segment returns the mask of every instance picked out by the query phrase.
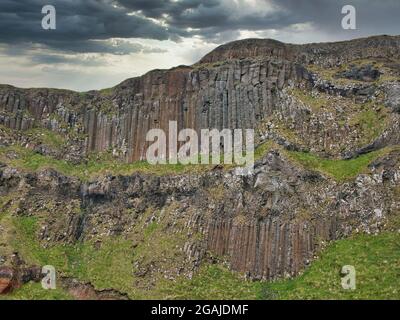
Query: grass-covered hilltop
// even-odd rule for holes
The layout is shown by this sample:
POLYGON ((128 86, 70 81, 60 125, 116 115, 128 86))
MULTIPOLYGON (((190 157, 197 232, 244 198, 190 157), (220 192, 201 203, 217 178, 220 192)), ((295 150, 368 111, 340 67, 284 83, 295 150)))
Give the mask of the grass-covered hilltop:
POLYGON ((370 38, 334 43, 293 45, 271 40, 249 39, 230 43, 216 49, 192 66, 182 66, 167 70, 156 70, 101 91, 79 92, 51 89, 21 89, 6 85, 0 86, 0 299, 400 299, 400 37, 378 36, 370 38), (151 128, 167 129, 170 121, 177 121, 179 129, 254 129, 256 133, 254 173, 247 176, 237 175, 236 165, 150 165, 144 158, 148 144, 144 139, 151 128), (44 290, 41 286, 41 266, 53 265, 57 273, 57 290, 44 290), (344 290, 341 284, 341 269, 347 265, 354 266, 356 273, 356 290, 344 290))

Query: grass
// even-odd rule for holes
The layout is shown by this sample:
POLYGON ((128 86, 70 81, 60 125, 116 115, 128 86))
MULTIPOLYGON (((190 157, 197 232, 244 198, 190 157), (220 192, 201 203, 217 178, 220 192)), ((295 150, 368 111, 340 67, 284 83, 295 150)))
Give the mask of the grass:
POLYGON ((262 283, 258 282, 245 281, 242 276, 236 273, 230 271, 225 267, 218 265, 204 265, 196 275, 191 280, 187 279, 182 279, 172 286, 165 288, 163 292, 166 298, 170 299, 187 300, 234 300, 245 299, 254 300, 261 297, 262 291, 261 292, 262 283))
POLYGON ((311 153, 291 151, 285 151, 288 157, 308 169, 318 171, 331 177, 340 182, 355 178, 359 174, 365 171, 370 163, 391 151, 391 148, 386 148, 381 150, 362 155, 356 158, 347 160, 325 159, 319 157, 311 153))
POLYGON ((311 95, 311 93, 297 88, 295 88, 290 90, 290 94, 308 106, 311 107, 314 112, 318 112, 322 108, 330 106, 332 102, 328 100, 324 94, 320 93, 316 96, 311 95))
POLYGON ((338 159, 326 159, 312 153, 286 150, 270 141, 262 144, 255 150, 255 159, 258 160, 269 151, 273 148, 277 149, 285 155, 289 159, 309 170, 316 170, 334 179, 339 182, 342 182, 354 178, 359 174, 365 172, 367 169, 368 165, 380 157, 398 148, 397 147, 387 148, 365 154, 353 159, 346 160, 338 159))
MULTIPOLYGON (((140 161, 132 163, 123 163, 113 159, 108 155, 104 155, 100 157, 92 155, 86 164, 80 164, 76 165, 64 160, 58 160, 48 156, 44 156, 27 149, 20 147, 12 146, 14 147, 0 147, 0 161, 17 168, 29 171, 35 171, 46 168, 52 168, 66 175, 77 177, 83 181, 87 181, 96 177, 108 174, 119 175, 130 175, 136 172, 148 174, 167 175, 173 174, 198 173, 204 172, 212 169, 213 165, 185 165, 179 164, 173 165, 169 164, 165 165, 152 165, 144 161, 140 161), (16 153, 18 157, 15 159, 9 159, 7 154, 11 152, 16 153)), ((354 159, 348 160, 324 159, 310 153, 290 151, 284 150, 272 142, 269 141, 260 145, 255 151, 255 160, 259 160, 268 152, 273 148, 279 148, 292 160, 304 166, 308 169, 317 170, 332 177, 337 180, 341 181, 352 178, 363 171, 374 160, 390 151, 388 148, 366 154, 354 159)), ((227 165, 223 168, 228 169, 233 167, 232 165, 227 165)))
POLYGON ((382 112, 381 115, 367 105, 365 109, 353 117, 350 122, 350 125, 355 126, 359 126, 362 133, 362 139, 361 144, 363 145, 367 144, 371 142, 382 134, 386 126, 387 122, 387 117, 386 113, 382 112))
POLYGON ((42 143, 50 147, 56 148, 60 148, 64 145, 66 141, 64 137, 57 133, 43 128, 34 128, 36 129, 31 129, 25 132, 24 134, 28 136, 32 136, 34 137, 42 143))
MULTIPOLYGON (((321 134, 323 135, 332 130, 336 130, 336 125, 338 130, 350 130, 349 142, 352 142, 353 147, 360 148, 374 141, 382 134, 389 124, 389 114, 387 109, 383 104, 383 98, 381 94, 378 101, 370 102, 358 103, 350 99, 337 96, 330 96, 324 93, 319 92, 317 93, 297 88, 293 88, 288 91, 294 98, 310 108, 314 114, 329 112, 329 117, 333 117, 335 124, 334 126, 328 121, 326 129, 322 129, 321 134)), ((287 125, 282 122, 276 129, 278 133, 287 138, 289 141, 298 143, 302 145, 307 145, 304 141, 299 140, 299 136, 296 132, 296 129, 289 129, 287 125)), ((346 142, 341 149, 341 144, 339 140, 333 147, 329 145, 328 149, 334 148, 335 149, 340 148, 335 152, 344 151, 346 142)))
MULTIPOLYGON (((45 248, 37 239, 37 234, 42 218, 38 217, 16 216, 7 215, 7 225, 2 223, 2 227, 6 229, 6 234, 12 234, 12 237, 7 239, 7 245, 14 251, 18 251, 28 265, 52 265, 56 268, 58 275, 68 276, 84 282, 90 282, 99 290, 111 288, 127 294, 133 299, 156 298, 162 298, 162 288, 171 286, 171 282, 161 278, 162 274, 156 273, 144 278, 139 277, 134 274, 136 261, 145 266, 160 265, 167 270, 180 267, 183 262, 179 249, 187 239, 182 237, 179 233, 166 232, 163 228, 164 224, 155 222, 146 225, 147 218, 154 213, 149 210, 135 226, 133 233, 125 237, 119 236, 103 237, 100 246, 96 246, 94 241, 87 241, 70 244, 53 244, 45 248), (151 290, 144 286, 151 282, 151 290), (140 245, 133 247, 134 241, 140 245)), ((166 219, 171 216, 165 215, 166 219)))
MULTIPOLYGON (((180 163, 176 164, 161 164, 153 165, 145 161, 138 161, 130 163, 123 162, 117 159, 113 158, 111 154, 106 152, 94 154, 90 154, 87 159, 86 163, 74 164, 64 160, 59 160, 49 156, 42 155, 31 150, 18 146, 12 146, 10 147, 0 147, 0 161, 14 167, 31 172, 47 168, 51 168, 69 176, 73 176, 85 181, 109 174, 116 175, 130 175, 137 172, 147 174, 165 175, 180 174, 194 174, 209 171, 216 167, 213 164, 202 164, 199 157, 199 164, 193 164, 185 165, 180 163), (12 159, 7 154, 13 154, 12 159)), ((219 162, 224 169, 231 169, 236 166, 233 164, 224 164, 224 154, 221 154, 219 162)), ((262 153, 267 150, 264 145, 255 153, 260 157, 262 153)), ((210 155, 210 163, 212 159, 210 155)))
POLYGON ((53 290, 44 290, 40 283, 28 283, 20 288, 15 290, 10 294, 6 296, 0 296, 0 300, 4 299, 5 300, 71 300, 74 298, 64 290, 60 288, 53 290))
POLYGON ((277 144, 270 140, 267 141, 259 145, 254 151, 254 159, 255 161, 259 160, 264 156, 270 151, 274 148, 277 148, 278 146, 277 144))
MULTIPOLYGON (((219 264, 203 264, 199 271, 190 279, 181 276, 172 281, 152 274, 150 278, 142 278, 146 283, 154 280, 156 284, 145 288, 135 287, 135 276, 132 272, 133 261, 147 261, 151 258, 173 260, 175 243, 164 237, 165 232, 159 223, 153 222, 143 229, 144 240, 135 253, 129 240, 115 237, 104 241, 100 248, 96 248, 89 242, 73 245, 57 245, 44 249, 37 241, 35 237, 39 219, 31 217, 13 217, 13 222, 16 232, 12 241, 14 246, 29 263, 35 263, 39 265, 50 264, 55 266, 57 271, 94 284, 97 289, 113 288, 128 293, 131 298, 138 299, 254 299, 400 299, 400 232, 386 232, 379 235, 358 235, 331 243, 302 275, 290 280, 282 280, 270 283, 243 280, 243 275, 231 271, 219 264), (350 291, 341 288, 340 270, 345 265, 353 265, 356 270, 356 290, 350 291)), ((9 299, 69 299, 71 298, 64 290, 48 291, 42 290, 39 284, 30 283, 10 294, 9 299)), ((176 238, 175 233, 171 237, 176 238)))
MULTIPOLYGON (((378 105, 374 106, 372 102, 361 104, 355 104, 347 99, 333 97, 329 100, 324 93, 318 93, 318 95, 314 96, 309 92, 299 89, 291 89, 290 94, 308 106, 315 112, 317 112, 322 109, 329 108, 333 110, 333 106, 335 106, 339 103, 345 108, 347 114, 351 115, 348 125, 353 127, 358 126, 362 139, 362 143, 369 143, 379 136, 385 128, 387 123, 387 110, 385 107, 378 105)), ((345 122, 338 121, 339 124, 344 125, 345 122)))
POLYGON ((112 95, 114 93, 115 87, 111 87, 111 88, 102 89, 98 91, 99 94, 104 97, 108 97, 112 95))
POLYGON ((35 217, 13 217, 13 223, 16 231, 14 239, 12 241, 12 245, 24 258, 28 263, 39 265, 53 265, 57 271, 64 275, 73 277, 83 281, 91 281, 98 289, 117 288, 122 291, 131 289, 132 283, 131 262, 127 257, 132 256, 132 247, 130 241, 119 238, 110 238, 103 242, 100 248, 96 249, 93 243, 88 242, 72 244, 58 244, 45 249, 36 239, 36 234, 38 227, 38 219, 35 217))
POLYGON ((15 146, 10 147, 0 147, 0 161, 23 170, 31 171, 35 171, 47 168, 52 168, 66 175, 78 177, 83 181, 108 174, 119 175, 130 175, 136 172, 161 175, 178 174, 202 172, 212 169, 214 165, 186 165, 180 164, 152 165, 145 161, 138 161, 131 163, 124 163, 112 158, 112 156, 106 153, 94 155, 89 155, 87 163, 73 164, 64 160, 59 160, 49 156, 45 156, 28 149, 15 146), (7 153, 14 153, 18 156, 14 159, 9 159, 7 153))
POLYGON ((385 233, 378 235, 358 235, 352 238, 338 241, 330 245, 302 276, 292 280, 280 281, 266 285, 266 290, 272 293, 280 299, 400 299, 400 233, 385 233), (345 290, 341 287, 340 270, 344 265, 353 265, 356 270, 356 291, 345 290))

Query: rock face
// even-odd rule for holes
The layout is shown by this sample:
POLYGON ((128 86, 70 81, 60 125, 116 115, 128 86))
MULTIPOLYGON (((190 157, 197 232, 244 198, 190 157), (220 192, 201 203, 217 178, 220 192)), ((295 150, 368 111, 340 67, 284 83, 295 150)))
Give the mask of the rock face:
MULTIPOLYGON (((192 67, 183 66, 169 70, 155 70, 141 77, 129 79, 111 89, 79 93, 62 90, 40 89, 19 89, 9 86, 0 87, 0 124, 12 129, 25 130, 35 127, 42 127, 67 135, 78 152, 85 154, 92 151, 114 150, 114 154, 129 162, 144 159, 148 144, 144 139, 150 128, 160 128, 168 132, 168 125, 171 120, 178 122, 178 130, 185 128, 192 128, 198 131, 203 128, 242 128, 246 129, 257 128, 285 104, 280 93, 283 88, 306 81, 313 86, 312 77, 305 67, 310 63, 328 68, 357 59, 399 56, 399 37, 374 37, 341 43, 304 45, 288 45, 272 40, 251 39, 232 43, 218 48, 192 67)), ((292 117, 290 110, 282 110, 280 117, 292 117)))
MULTIPOLYGON (((19 168, 17 149, 10 148, 1 158, 6 163, 0 166, 0 197, 8 197, 0 206, 15 217, 37 217, 40 223, 36 238, 44 248, 62 244, 90 243, 97 248, 108 238, 121 237, 132 242, 132 252, 138 252, 132 263, 132 274, 147 281, 133 283, 138 287, 159 278, 172 279, 182 275, 190 277, 204 261, 213 261, 214 255, 223 260, 234 270, 245 273, 251 279, 275 279, 299 274, 328 242, 359 232, 376 233, 385 229, 389 221, 400 213, 399 184, 400 179, 399 128, 399 69, 395 67, 400 54, 400 38, 384 36, 330 44, 290 45, 275 41, 250 39, 221 46, 191 67, 182 66, 169 70, 155 70, 141 77, 129 79, 111 89, 82 93, 48 89, 22 89, 6 86, 0 87, 0 140, 3 146, 22 146, 39 154, 81 165, 89 153, 110 151, 115 159, 130 162, 144 158, 148 144, 144 138, 151 127, 167 130, 170 121, 178 121, 178 129, 229 128, 257 129, 257 143, 268 142, 274 145, 258 158, 253 175, 237 176, 234 170, 223 170, 219 166, 210 171, 162 175, 139 173, 124 175, 109 174, 83 181, 77 177, 67 176, 52 169, 28 170, 19 168), (313 154, 321 156, 322 168, 328 161, 357 157, 372 151, 380 151, 353 179, 337 179, 300 165, 290 155, 296 151, 308 160, 313 154), (33 128, 46 129, 64 138, 63 147, 58 149, 56 140, 46 141, 43 132, 31 133, 33 128), (343 65, 357 65, 340 79, 334 76, 343 71, 343 65), (169 256, 156 251, 158 247, 163 248, 170 243, 169 256)), ((93 287, 72 281, 69 288, 81 297, 95 295, 93 287)), ((0 283, 3 292, 9 290, 14 276, 5 268, 0 283)))
POLYGON ((395 84, 395 85, 389 87, 387 91, 387 106, 391 108, 396 112, 400 113, 400 86, 399 84, 395 84))
POLYGON ((0 267, 0 295, 9 293, 27 283, 31 281, 38 282, 44 277, 41 272, 41 268, 35 267, 25 267, 19 266, 17 267, 0 267))
POLYGON ((4 267, 0 268, 0 294, 6 294, 10 292, 15 287, 14 278, 14 273, 12 269, 7 267, 4 267))
POLYGON ((284 277, 297 275, 311 260, 318 245, 318 241, 322 239, 326 241, 335 239, 337 230, 334 221, 323 221, 315 225, 312 225, 305 222, 291 223, 284 222, 279 219, 265 219, 262 221, 257 221, 241 226, 237 226, 231 221, 221 221, 211 222, 209 233, 209 249, 218 254, 224 256, 226 255, 230 257, 230 262, 233 269, 245 272, 251 277, 257 279, 273 279, 279 277, 284 277))
MULTIPOLYGON (((315 253, 321 249, 324 243, 358 232, 376 233, 382 229, 390 218, 397 214, 400 207, 400 200, 396 195, 400 175, 399 156, 398 150, 370 166, 373 174, 360 175, 355 182, 338 184, 318 174, 294 166, 279 153, 272 151, 256 164, 254 177, 238 177, 232 172, 212 172, 187 176, 158 176, 138 174, 130 176, 108 176, 102 179, 83 183, 76 179, 65 177, 52 170, 43 170, 34 175, 16 172, 10 177, 2 170, 1 193, 20 194, 9 206, 18 208, 16 215, 40 215, 44 218, 37 236, 46 246, 57 243, 77 243, 81 241, 102 242, 105 237, 126 236, 132 233, 143 233, 142 227, 136 230, 136 226, 147 226, 153 222, 163 227, 163 234, 184 235, 177 258, 179 273, 189 274, 196 269, 209 251, 226 258, 233 270, 244 272, 254 279, 271 279, 298 274, 313 258, 315 253)), ((138 264, 135 268, 137 274, 149 277, 157 269, 169 276, 172 269, 162 270, 164 260, 155 260, 149 265, 138 264)), ((139 236, 138 243, 144 240, 139 236)))
POLYGON ((356 80, 361 81, 373 81, 377 80, 380 76, 380 72, 376 69, 374 69, 372 65, 368 65, 357 68, 353 66, 351 69, 337 74, 336 76, 340 78, 344 78, 356 80))

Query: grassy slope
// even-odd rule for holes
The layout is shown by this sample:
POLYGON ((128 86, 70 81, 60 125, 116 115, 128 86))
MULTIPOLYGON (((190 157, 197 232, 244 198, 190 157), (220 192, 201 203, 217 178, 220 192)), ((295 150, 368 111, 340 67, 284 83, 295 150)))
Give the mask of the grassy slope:
POLYGON ((370 235, 359 235, 352 238, 335 242, 322 254, 319 260, 315 261, 309 269, 301 276, 293 280, 278 282, 268 285, 269 289, 276 293, 279 298, 284 299, 400 299, 400 233, 384 233, 376 236, 370 235), (356 291, 343 290, 340 283, 339 273, 343 265, 353 265, 356 270, 356 291))
POLYGON ((5 296, 0 296, 0 300, 4 299, 5 300, 71 300, 74 298, 62 289, 50 290, 44 290, 41 285, 42 284, 36 283, 29 283, 16 290, 9 295, 5 296))
MULTIPOLYGON (((244 281, 240 275, 233 273, 218 265, 204 265, 192 280, 180 278, 174 282, 157 278, 157 285, 145 292, 131 288, 135 278, 132 274, 132 261, 136 258, 142 260, 149 259, 147 252, 154 252, 145 247, 151 243, 162 249, 156 255, 163 256, 163 246, 171 241, 162 236, 162 230, 155 225, 151 225, 144 231, 145 241, 133 253, 131 241, 115 238, 104 241, 100 249, 95 249, 92 243, 84 243, 73 246, 67 245, 58 245, 44 250, 34 239, 38 221, 34 218, 11 218, 4 213, 0 214, 2 221, 11 222, 16 231, 12 245, 31 263, 55 265, 57 269, 83 281, 90 281, 99 289, 112 287, 123 292, 129 292, 132 298, 187 299, 263 299, 277 298, 284 299, 336 299, 400 298, 398 288, 400 283, 399 246, 400 235, 396 233, 388 233, 377 236, 359 236, 332 244, 310 268, 301 276, 293 280, 282 281, 270 284, 244 281), (355 265, 357 272, 358 288, 355 292, 344 291, 340 286, 339 270, 345 264, 355 265)), ((161 166, 160 171, 149 168, 144 163, 124 164, 114 163, 107 159, 98 161, 92 158, 86 166, 73 166, 65 162, 42 156, 21 148, 4 148, 0 154, 10 151, 17 151, 20 157, 9 164, 32 171, 47 167, 52 167, 66 174, 75 175, 83 179, 89 176, 107 172, 126 174, 137 170, 147 172, 160 174, 169 173, 180 173, 182 169, 169 166, 161 166)), ((339 181, 347 180, 366 170, 369 163, 391 150, 387 149, 365 155, 351 160, 335 160, 321 159, 312 154, 282 150, 288 158, 310 169, 319 171, 339 181)), ((43 291, 38 284, 29 284, 11 294, 9 298, 22 299, 70 299, 69 295, 61 290, 51 291, 43 291)), ((256 158, 260 157, 273 147, 267 143, 256 149, 256 158)))
POLYGON ((272 283, 258 282, 250 282, 239 279, 237 275, 231 273, 219 266, 206 266, 191 281, 185 280, 170 289, 170 297, 182 299, 228 299, 232 298, 249 299, 400 299, 400 233, 385 233, 377 236, 369 235, 359 235, 352 238, 335 242, 329 246, 304 274, 292 280, 284 280, 272 283), (353 265, 356 269, 356 283, 357 287, 355 291, 344 290, 341 286, 340 270, 345 265, 353 265))
POLYGON ((76 165, 64 160, 58 160, 48 156, 44 156, 35 152, 21 147, 14 146, 12 147, 0 147, 0 161, 15 167, 30 171, 34 171, 46 168, 52 168, 66 175, 75 176, 83 180, 85 180, 106 174, 127 175, 137 172, 162 175, 169 174, 192 173, 206 170, 210 170, 213 166, 209 165, 186 165, 178 164, 174 165, 170 164, 166 165, 152 165, 145 161, 139 161, 132 163, 124 163, 113 159, 108 154, 96 155, 91 155, 88 159, 87 163, 76 165), (11 152, 17 154, 16 159, 9 160, 6 154, 11 152))
MULTIPOLYGON (((29 171, 36 171, 45 168, 52 168, 66 175, 78 177, 82 180, 86 180, 107 174, 122 175, 129 175, 135 172, 160 175, 173 174, 195 173, 204 172, 211 169, 213 165, 184 165, 180 164, 174 165, 151 165, 144 161, 140 161, 132 163, 122 163, 112 159, 107 155, 90 157, 86 164, 75 165, 63 160, 58 160, 48 156, 44 156, 27 149, 20 147, 12 146, 14 147, 0 147, 0 161, 21 169, 29 171), (16 153, 18 158, 9 160, 7 153, 16 153)), ((369 153, 354 159, 348 160, 335 160, 319 158, 316 154, 300 152, 288 151, 270 142, 266 142, 258 147, 255 151, 255 160, 259 159, 272 149, 279 149, 290 159, 310 170, 317 170, 339 181, 345 180, 356 177, 360 173, 364 171, 370 163, 379 157, 389 152, 394 148, 386 148, 379 151, 369 153)), ((226 169, 230 169, 234 165, 225 165, 226 169)))
POLYGON ((367 169, 368 165, 378 158, 386 154, 392 150, 391 148, 387 148, 381 150, 362 155, 356 158, 347 160, 343 160, 323 159, 311 153, 299 152, 286 152, 289 158, 304 166, 305 168, 318 171, 331 177, 338 181, 344 181, 355 177, 367 169))
POLYGON ((257 282, 250 282, 242 280, 236 275, 219 266, 205 266, 191 281, 185 280, 170 288, 167 292, 171 298, 188 299, 312 299, 400 299, 400 253, 399 248, 400 233, 387 233, 377 236, 361 235, 351 239, 334 242, 309 269, 301 276, 293 280, 286 280, 270 284, 257 282), (341 288, 339 273, 343 265, 352 265, 356 268, 357 276, 357 289, 352 292, 341 288))

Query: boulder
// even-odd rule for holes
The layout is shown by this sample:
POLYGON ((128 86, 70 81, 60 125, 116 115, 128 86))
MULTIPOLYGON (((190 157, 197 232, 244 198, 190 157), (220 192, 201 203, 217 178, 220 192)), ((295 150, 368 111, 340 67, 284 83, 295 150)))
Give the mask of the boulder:
POLYGON ((386 106, 394 110, 395 112, 400 113, 400 84, 395 84, 393 85, 392 85, 387 88, 386 97, 386 106))
POLYGON ((350 80, 366 81, 368 82, 378 80, 381 74, 380 71, 374 68, 373 67, 373 66, 368 64, 363 66, 357 67, 353 65, 350 70, 347 70, 343 72, 337 73, 336 77, 341 78, 352 79, 350 80))
POLYGON ((0 294, 6 294, 12 291, 16 284, 15 277, 15 272, 12 268, 8 267, 0 267, 0 294))
POLYGON ((44 276, 41 271, 41 268, 36 266, 24 268, 12 267, 7 267, 3 266, 5 267, 0 267, 0 294, 7 294, 24 284, 32 281, 36 282, 40 282, 44 276))

